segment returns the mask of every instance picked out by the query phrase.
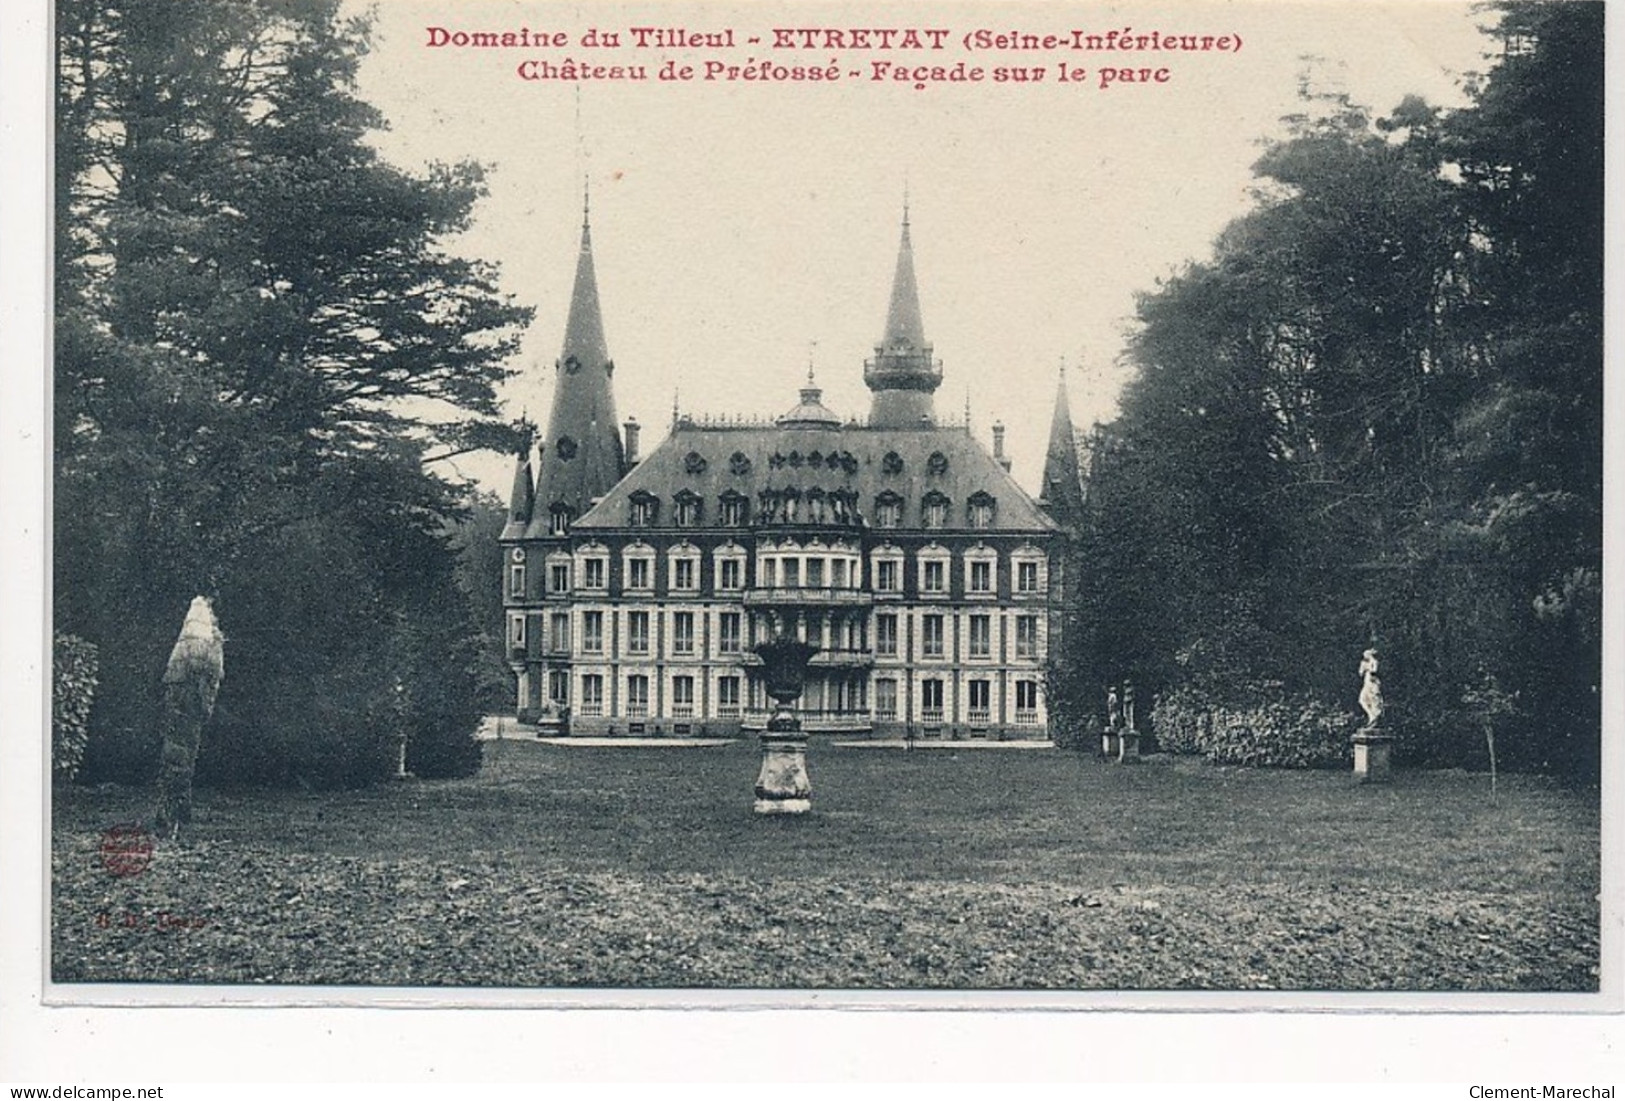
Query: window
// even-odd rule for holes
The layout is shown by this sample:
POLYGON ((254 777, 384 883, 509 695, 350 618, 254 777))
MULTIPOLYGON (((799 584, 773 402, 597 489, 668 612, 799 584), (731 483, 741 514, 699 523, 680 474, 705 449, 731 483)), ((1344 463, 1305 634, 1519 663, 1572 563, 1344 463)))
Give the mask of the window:
POLYGON ((640 717, 648 715, 649 687, 649 680, 646 675, 634 674, 627 678, 627 695, 625 714, 630 717, 640 717))
POLYGON ((895 656, 898 652, 898 617, 894 614, 881 614, 876 616, 876 653, 883 656, 895 656))
POLYGON ((969 620, 969 658, 987 658, 991 656, 991 621, 989 615, 972 615, 969 620))
POLYGON ((1025 725, 1037 724, 1037 713, 1038 684, 1034 681, 1021 680, 1015 682, 1015 723, 1025 725))
POLYGON ((692 558, 677 558, 672 561, 673 572, 672 581, 672 590, 692 591, 698 589, 697 570, 697 561, 692 558))
POLYGON ((607 559, 600 557, 586 558, 583 563, 583 588, 601 590, 607 588, 607 559))
POLYGON ((782 559, 783 586, 787 588, 800 588, 800 559, 792 557, 782 559))
POLYGON ((585 611, 583 615, 582 648, 583 653, 599 654, 603 652, 603 613, 599 611, 585 611))
POLYGON ((649 590, 652 586, 652 561, 646 557, 629 557, 626 561, 627 573, 626 588, 632 590, 649 590))
POLYGON ((736 591, 742 588, 743 562, 738 558, 722 559, 719 564, 719 570, 718 589, 728 591, 736 591))
POLYGON ((737 612, 724 612, 719 614, 718 651, 722 654, 737 654, 741 652, 741 615, 737 612))
POLYGON ((930 658, 940 658, 944 656, 944 617, 938 613, 922 617, 922 636, 923 656, 930 658))
POLYGON ((549 590, 554 593, 565 593, 569 591, 570 585, 570 565, 566 563, 554 563, 549 568, 549 590))
POLYGON ((522 613, 510 615, 509 622, 509 640, 512 647, 518 649, 524 648, 526 644, 525 617, 522 613))
POLYGON ((585 674, 582 678, 582 687, 580 713, 586 716, 598 716, 602 714, 603 708, 603 677, 599 674, 585 674))
POLYGON ((992 527, 994 519, 996 506, 995 500, 988 493, 980 492, 970 498, 967 507, 967 520, 971 528, 984 529, 992 527))
POLYGON ((890 492, 879 496, 876 501, 875 516, 875 524, 876 528, 891 529, 900 527, 902 522, 903 501, 900 497, 890 492))
POLYGON ((569 673, 564 670, 552 670, 549 674, 549 695, 552 702, 555 706, 563 706, 567 704, 569 699, 569 673))
POLYGON ((1017 658, 1033 658, 1038 656, 1038 617, 1033 615, 1024 615, 1016 617, 1016 631, 1015 650, 1017 658))
POLYGON ((551 507, 549 515, 549 531, 551 535, 560 536, 567 534, 571 516, 570 509, 562 503, 556 503, 551 507))
POLYGON ((629 500, 629 523, 633 526, 651 526, 655 524, 658 516, 658 500, 644 491, 640 491, 629 500))
POLYGON ((673 627, 672 652, 676 654, 692 654, 694 650, 694 612, 675 612, 673 616, 673 627))
POLYGON ((806 582, 808 588, 822 588, 824 583, 824 559, 816 557, 807 559, 806 582))
POLYGON ((923 723, 940 725, 943 721, 944 713, 943 698, 943 680, 929 677, 921 682, 921 715, 923 723))
POLYGON ((732 495, 721 498, 721 525, 735 527, 744 527, 748 522, 748 514, 747 499, 739 495, 732 495))
POLYGON ((673 678, 672 687, 672 713, 675 718, 686 718, 694 715, 694 677, 689 675, 678 675, 673 678))
POLYGON ((922 521, 924 527, 933 529, 946 527, 949 514, 949 499, 938 493, 934 493, 927 496, 922 503, 922 521))
POLYGON ((968 682, 968 721, 974 725, 988 725, 991 719, 990 694, 990 681, 983 679, 973 679, 968 682))
POLYGON ((1022 561, 1017 564, 1017 590, 1021 593, 1037 593, 1039 589, 1039 580, 1038 563, 1034 561, 1022 561))
POLYGON ((676 497, 674 513, 674 521, 677 527, 692 527, 699 524, 701 516, 701 502, 699 496, 686 492, 676 497))
POLYGON ((777 581, 777 561, 772 558, 766 558, 761 560, 759 568, 760 575, 759 584, 768 588, 776 587, 777 581))
POLYGON ((941 593, 946 591, 946 563, 941 560, 927 560, 922 563, 922 574, 921 587, 922 591, 930 593, 941 593))
POLYGON ((741 706, 740 677, 728 675, 719 677, 717 684, 717 693, 718 715, 725 718, 739 717, 742 710, 741 706))
POLYGON ((523 598, 526 593, 526 567, 522 564, 514 564, 510 567, 509 582, 510 595, 517 598, 523 598))
POLYGON ((650 617, 648 612, 642 611, 628 612, 627 653, 632 654, 648 654, 650 649, 650 617))
POLYGON ((832 564, 833 573, 832 584, 835 588, 848 588, 848 561, 843 558, 836 558, 832 564))
POLYGON ((554 612, 550 618, 551 651, 555 653, 568 653, 570 645, 569 612, 554 612))
POLYGON ((886 559, 876 561, 876 575, 875 586, 878 591, 887 592, 894 592, 899 591, 899 562, 893 559, 886 559))
POLYGON ((895 720, 897 713, 897 681, 889 678, 883 678, 875 680, 875 718, 883 720, 895 720))
POLYGON ((992 593, 993 562, 986 560, 974 560, 969 563, 969 590, 974 593, 992 593))

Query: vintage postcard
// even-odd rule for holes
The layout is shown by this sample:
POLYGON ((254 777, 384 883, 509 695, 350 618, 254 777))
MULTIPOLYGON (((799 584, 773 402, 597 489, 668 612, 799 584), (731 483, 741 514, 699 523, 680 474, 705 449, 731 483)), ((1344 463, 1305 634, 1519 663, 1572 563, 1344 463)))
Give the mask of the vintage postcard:
POLYGON ((997 1008, 1618 1009, 1618 957, 1604 954, 1602 726, 1619 705, 1602 680, 1603 6, 1589 3, 565 3, 477 0, 56 2, 49 771, 45 999, 54 1004, 752 1005, 997 1008))

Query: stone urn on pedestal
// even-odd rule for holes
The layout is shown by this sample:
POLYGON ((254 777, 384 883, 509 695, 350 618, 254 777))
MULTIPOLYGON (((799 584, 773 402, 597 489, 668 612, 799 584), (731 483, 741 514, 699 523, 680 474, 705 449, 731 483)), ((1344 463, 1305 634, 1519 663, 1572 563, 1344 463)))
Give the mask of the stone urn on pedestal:
POLYGON ((802 693, 810 660, 819 648, 792 637, 782 635, 753 648, 762 660, 766 692, 774 701, 775 707, 760 738, 763 754, 761 768, 756 784, 754 809, 757 814, 802 814, 810 810, 810 785, 805 758, 806 736, 792 706, 802 693))

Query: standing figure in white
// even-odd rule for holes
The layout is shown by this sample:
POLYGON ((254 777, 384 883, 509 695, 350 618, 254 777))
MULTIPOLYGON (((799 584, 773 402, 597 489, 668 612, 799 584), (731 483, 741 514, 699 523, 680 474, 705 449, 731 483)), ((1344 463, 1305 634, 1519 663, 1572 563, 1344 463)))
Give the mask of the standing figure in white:
POLYGON ((1359 668, 1363 683, 1358 699, 1360 705, 1367 715, 1367 728, 1376 728, 1384 709, 1380 680, 1377 674, 1379 665, 1376 649, 1368 649, 1364 652, 1359 668))

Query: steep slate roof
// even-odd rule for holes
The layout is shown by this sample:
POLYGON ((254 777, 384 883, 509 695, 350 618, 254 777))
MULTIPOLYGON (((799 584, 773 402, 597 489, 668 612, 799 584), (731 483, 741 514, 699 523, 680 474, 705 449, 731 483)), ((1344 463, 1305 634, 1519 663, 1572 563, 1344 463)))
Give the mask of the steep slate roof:
POLYGON ((927 348, 915 274, 908 218, 905 210, 901 240, 884 334, 879 347, 889 350, 920 351, 927 348))
POLYGON ((1070 407, 1063 373, 1057 390, 1041 486, 1041 501, 1051 514, 1064 524, 1075 524, 1081 517, 1084 504, 1080 466, 1078 461, 1075 434, 1070 415, 1070 407))
POLYGON ((715 529, 719 498, 730 490, 747 496, 754 513, 758 490, 787 488, 856 489, 860 513, 872 524, 875 497, 888 490, 902 496, 904 511, 899 534, 922 529, 922 498, 937 489, 950 501, 948 522, 940 531, 1051 533, 1058 529, 979 442, 961 428, 888 429, 858 425, 796 428, 709 426, 684 422, 573 528, 577 531, 627 528, 630 498, 640 490, 661 499, 657 528, 670 528, 675 494, 687 489, 703 498, 702 528, 715 529), (996 500, 995 520, 989 529, 970 529, 966 513, 968 498, 983 490, 996 500), (804 460, 813 451, 821 456, 849 454, 856 463, 855 472, 823 463, 814 471, 804 460), (788 458, 793 451, 804 459, 801 467, 771 464, 775 453, 788 458), (902 461, 901 474, 885 473, 885 456, 894 451, 902 461), (938 451, 948 460, 944 473, 930 473, 930 456, 938 451), (736 471, 735 453, 746 458, 736 471))
POLYGON ((624 456, 610 379, 613 373, 602 322, 589 225, 584 217, 576 275, 561 354, 555 366, 555 388, 535 492, 536 514, 532 516, 528 535, 535 536, 547 533, 548 511, 555 502, 565 501, 577 517, 585 512, 593 499, 608 491, 622 475, 624 456))

